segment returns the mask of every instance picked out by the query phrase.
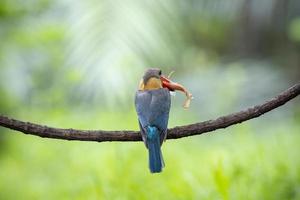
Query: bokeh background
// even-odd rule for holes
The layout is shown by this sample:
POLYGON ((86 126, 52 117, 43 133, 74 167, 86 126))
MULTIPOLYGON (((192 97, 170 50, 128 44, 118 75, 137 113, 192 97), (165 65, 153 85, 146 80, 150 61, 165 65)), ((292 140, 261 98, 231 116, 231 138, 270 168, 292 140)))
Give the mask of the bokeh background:
MULTIPOLYGON (((173 98, 169 123, 170 127, 212 119, 263 102, 300 80, 300 0, 223 0, 163 0, 126 0, 120 1, 100 0, 73 1, 67 0, 0 0, 0 113, 22 120, 63 128, 119 130, 124 129, 138 130, 138 125, 133 103, 134 95, 144 70, 149 67, 159 67, 167 74, 174 70, 173 80, 186 86, 194 95, 190 110, 183 110, 181 105, 185 97, 179 93, 173 98)), ((300 102, 298 98, 260 118, 208 134, 175 140, 168 140, 163 146, 166 167, 163 173, 153 175, 148 172, 146 149, 141 142, 125 142, 103 143, 43 139, 0 128, 0 199, 185 199, 300 199, 300 102)))

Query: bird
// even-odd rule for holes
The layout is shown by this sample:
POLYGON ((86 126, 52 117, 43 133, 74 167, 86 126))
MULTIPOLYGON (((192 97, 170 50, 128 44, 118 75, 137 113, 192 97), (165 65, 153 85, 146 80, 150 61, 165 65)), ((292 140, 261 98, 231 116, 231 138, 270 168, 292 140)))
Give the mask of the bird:
POLYGON ((167 131, 169 115, 171 103, 170 91, 180 90, 188 94, 189 94, 182 85, 171 81, 163 75, 161 70, 157 68, 151 68, 146 70, 140 82, 139 87, 136 93, 135 98, 135 108, 137 113, 139 126, 142 138, 146 147, 148 150, 149 164, 149 168, 151 173, 160 173, 165 165, 161 150, 161 147, 167 136, 167 131))

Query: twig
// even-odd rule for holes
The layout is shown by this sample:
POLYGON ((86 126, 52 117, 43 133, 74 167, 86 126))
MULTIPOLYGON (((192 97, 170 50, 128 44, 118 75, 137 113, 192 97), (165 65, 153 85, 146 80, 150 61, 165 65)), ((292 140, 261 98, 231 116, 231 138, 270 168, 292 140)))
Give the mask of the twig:
MULTIPOLYGON (((260 105, 255 106, 239 112, 220 117, 214 120, 210 120, 193 124, 175 127, 168 130, 168 134, 167 139, 175 139, 194 135, 198 135, 219 129, 228 127, 235 124, 241 123, 250 119, 258 117, 278 107, 283 105, 300 94, 300 83, 298 83, 272 99, 260 105)), ((87 130, 64 129, 58 128, 54 128, 32 123, 28 122, 25 122, 10 118, 0 115, 0 126, 1 126, 27 134, 34 135, 42 137, 69 140, 92 141, 102 142, 107 141, 140 141, 141 137, 138 131, 129 131, 125 130, 119 131, 87 130)))

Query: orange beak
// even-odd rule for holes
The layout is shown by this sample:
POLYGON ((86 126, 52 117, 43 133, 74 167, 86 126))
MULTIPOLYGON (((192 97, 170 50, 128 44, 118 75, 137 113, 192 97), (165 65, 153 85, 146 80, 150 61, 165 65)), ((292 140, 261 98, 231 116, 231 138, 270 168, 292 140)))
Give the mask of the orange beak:
POLYGON ((180 84, 173 82, 167 78, 163 76, 160 77, 162 84, 163 88, 166 88, 171 91, 175 91, 178 90, 183 92, 184 94, 185 92, 186 97, 187 97, 183 105, 183 106, 186 110, 190 105, 191 99, 193 98, 191 93, 190 93, 180 84))
POLYGON ((178 90, 183 92, 186 93, 186 89, 181 85, 177 83, 173 82, 167 78, 163 76, 161 76, 162 85, 164 88, 168 88, 171 92, 172 91, 178 90))

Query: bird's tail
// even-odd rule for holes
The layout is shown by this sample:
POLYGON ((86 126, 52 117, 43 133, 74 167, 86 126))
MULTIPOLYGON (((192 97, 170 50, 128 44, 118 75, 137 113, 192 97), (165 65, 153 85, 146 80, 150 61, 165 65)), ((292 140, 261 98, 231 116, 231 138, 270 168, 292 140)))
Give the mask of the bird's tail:
POLYGON ((164 167, 164 163, 161 151, 160 138, 159 130, 154 126, 148 126, 147 129, 147 145, 149 153, 149 166, 151 173, 157 173, 161 172, 163 167, 164 167))

